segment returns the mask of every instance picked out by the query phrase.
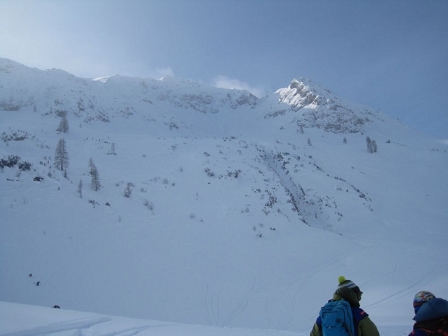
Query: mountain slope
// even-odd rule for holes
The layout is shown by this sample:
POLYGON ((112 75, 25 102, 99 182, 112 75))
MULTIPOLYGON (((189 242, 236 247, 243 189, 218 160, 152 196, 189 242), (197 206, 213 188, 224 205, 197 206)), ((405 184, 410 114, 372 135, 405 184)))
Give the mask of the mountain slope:
MULTIPOLYGON (((61 309, 56 309, 4 302, 0 302, 0 335, 35 335, 48 334, 55 335, 72 334, 82 332, 94 336, 114 333, 127 334, 133 334, 157 336, 174 336, 178 335, 187 336, 243 336, 261 336, 270 335, 289 336, 298 335, 297 332, 293 332, 273 330, 230 328, 222 328, 210 326, 181 324, 177 323, 127 318, 61 309)), ((401 326, 388 326, 380 329, 381 334, 386 336, 391 335, 404 334, 410 330, 405 327, 401 326)))
POLYGON ((7 161, 14 155, 31 164, 31 170, 19 169, 19 164, 3 167, 0 179, 1 236, 0 241, 0 300, 73 309, 140 318, 229 327, 298 330, 310 328, 319 308, 331 295, 341 274, 355 281, 364 291, 363 304, 373 319, 391 315, 410 324, 412 309, 409 304, 415 291, 425 289, 443 293, 448 276, 446 243, 448 215, 444 204, 448 188, 447 144, 418 134, 378 111, 346 102, 308 80, 295 80, 287 87, 259 100, 245 91, 219 89, 172 78, 157 80, 115 76, 93 80, 77 78, 60 70, 40 71, 0 58, 0 159, 7 161), (57 143, 62 137, 66 141, 70 165, 65 173, 55 168, 54 160, 57 143), (93 191, 90 158, 98 170, 101 188, 93 191), (64 116, 71 126, 67 134, 55 131, 64 116), (379 145, 377 153, 367 153, 367 135, 379 145))

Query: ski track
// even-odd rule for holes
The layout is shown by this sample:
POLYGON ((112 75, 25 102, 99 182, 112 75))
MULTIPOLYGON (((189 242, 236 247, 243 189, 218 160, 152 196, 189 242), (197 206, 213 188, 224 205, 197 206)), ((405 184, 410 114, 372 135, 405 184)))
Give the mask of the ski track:
POLYGON ((16 332, 6 333, 0 334, 2 336, 30 336, 50 334, 67 331, 83 329, 88 329, 97 325, 103 323, 111 321, 111 318, 107 317, 92 317, 90 318, 84 318, 71 321, 67 321, 58 323, 53 325, 45 326, 38 327, 26 330, 16 332))
POLYGON ((421 288, 425 286, 438 276, 448 270, 448 266, 441 268, 436 268, 422 276, 421 278, 411 285, 401 290, 391 294, 384 298, 374 302, 364 307, 366 308, 373 307, 378 305, 381 306, 385 304, 390 304, 390 303, 399 299, 403 297, 412 297, 417 290, 417 288, 421 288))

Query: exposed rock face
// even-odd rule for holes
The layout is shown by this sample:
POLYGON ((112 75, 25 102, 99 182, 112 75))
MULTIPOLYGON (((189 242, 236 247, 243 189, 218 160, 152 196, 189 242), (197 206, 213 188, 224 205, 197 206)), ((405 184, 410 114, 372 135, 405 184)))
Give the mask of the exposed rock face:
POLYGON ((294 79, 287 88, 280 89, 275 92, 278 96, 278 102, 281 107, 268 112, 264 117, 276 117, 280 115, 294 114, 295 120, 298 126, 307 128, 316 127, 329 132, 338 133, 354 133, 362 131, 361 126, 369 121, 366 111, 356 110, 348 104, 344 102, 330 91, 322 88, 309 80, 303 79, 298 80, 294 79))

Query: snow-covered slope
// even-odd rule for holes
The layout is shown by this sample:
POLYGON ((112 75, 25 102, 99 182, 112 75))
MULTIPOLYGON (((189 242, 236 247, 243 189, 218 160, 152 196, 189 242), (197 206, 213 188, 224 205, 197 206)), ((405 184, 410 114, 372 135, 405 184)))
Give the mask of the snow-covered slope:
MULTIPOLYGON (((127 318, 68 310, 56 309, 4 302, 0 302, 0 335, 4 336, 23 335, 49 335, 58 336, 79 334, 95 336, 108 335, 112 334, 150 336, 264 336, 268 335, 285 336, 298 336, 297 332, 260 329, 224 328, 209 326, 149 320, 127 318)), ((382 335, 386 336, 399 335, 406 335, 409 330, 401 326, 386 326, 380 329, 382 335)))
POLYGON ((377 111, 346 102, 308 80, 295 80, 287 87, 259 100, 246 91, 220 89, 173 78, 158 80, 112 76, 93 80, 77 78, 61 70, 40 71, 0 58, 0 159, 3 167, 0 176, 0 300, 51 307, 56 304, 63 308, 138 318, 227 327, 309 331, 321 305, 332 295, 341 274, 355 281, 365 293, 362 303, 374 321, 386 321, 388 317, 406 326, 411 325, 413 295, 424 288, 444 297, 448 276, 446 240, 448 236, 446 201, 448 186, 448 144, 422 135, 377 111), (64 173, 55 166, 55 151, 59 140, 65 139, 70 164, 64 173), (90 158, 98 170, 101 187, 98 191, 92 189, 90 158), (55 131, 64 116, 70 125, 68 133, 55 131), (378 144, 377 153, 367 152, 366 136, 378 144))
MULTIPOLYGON (((212 121, 232 118, 246 118, 247 113, 243 114, 241 110, 253 109, 257 103, 257 98, 246 91, 218 89, 183 80, 168 77, 159 80, 123 77, 118 75, 90 80, 77 78, 63 71, 54 69, 45 71, 30 69, 19 64, 5 59, 0 59, 0 110, 13 112, 23 108, 31 107, 40 114, 50 117, 55 117, 66 114, 73 118, 72 123, 91 124, 98 122, 107 123, 109 129, 119 128, 121 132, 128 123, 133 131, 140 125, 138 131, 164 135, 167 130, 177 130, 176 135, 192 135, 195 131, 199 134, 209 136, 220 136, 221 126, 211 130, 204 127, 212 121), (223 110, 227 111, 225 118, 209 117, 223 110)), ((234 128, 238 125, 226 126, 234 128)))

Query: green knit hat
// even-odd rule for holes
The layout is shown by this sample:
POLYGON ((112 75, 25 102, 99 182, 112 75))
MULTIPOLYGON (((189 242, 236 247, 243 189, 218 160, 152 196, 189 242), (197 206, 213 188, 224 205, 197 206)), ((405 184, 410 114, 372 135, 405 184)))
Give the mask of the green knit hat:
POLYGON ((357 296, 360 301, 361 297, 361 296, 363 293, 357 285, 352 281, 347 279, 343 276, 339 276, 338 279, 339 284, 337 289, 346 288, 353 290, 357 296))
POLYGON ((352 281, 347 279, 343 276, 339 276, 338 278, 338 282, 339 282, 338 288, 346 287, 352 289, 356 288, 356 287, 360 288, 352 281))

